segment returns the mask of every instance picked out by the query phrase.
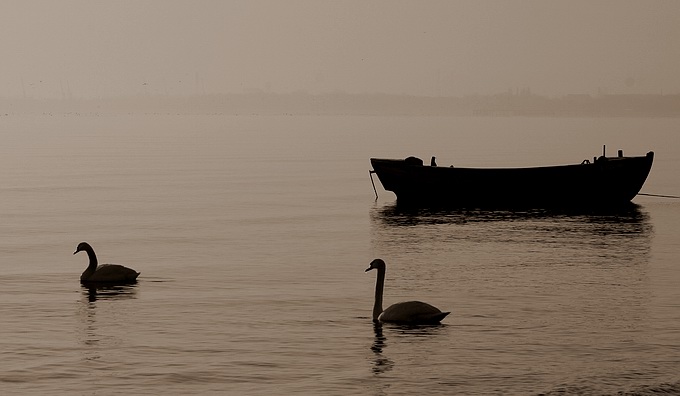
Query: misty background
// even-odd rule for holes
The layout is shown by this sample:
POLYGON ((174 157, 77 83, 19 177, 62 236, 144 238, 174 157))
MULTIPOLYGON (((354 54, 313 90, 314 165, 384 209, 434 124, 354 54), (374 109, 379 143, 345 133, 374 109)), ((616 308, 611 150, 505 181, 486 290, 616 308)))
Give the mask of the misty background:
POLYGON ((99 394, 374 395, 450 394, 633 395, 680 394, 680 227, 680 199, 640 195, 621 213, 555 211, 403 210, 370 171, 370 158, 435 157, 440 167, 525 167, 577 163, 605 154, 635 156, 655 151, 654 165, 642 193, 680 197, 680 81, 680 1, 578 0, 419 1, 347 0, 1 0, 0 5, 0 220, 0 319, 0 393, 26 396, 99 394), (385 303, 418 299, 453 313, 440 326, 411 329, 371 323, 376 275, 364 272, 371 259, 380 257, 389 264, 385 303), (118 263, 142 272, 137 285, 93 290, 78 282, 88 258, 71 254, 81 240, 93 244, 101 263, 118 263))
POLYGON ((680 45, 680 1, 593 1, 589 0, 455 1, 188 1, 148 0, 144 1, 4 0, 0 17, 0 44, 3 54, 0 66, 0 98, 100 98, 133 95, 160 95, 333 93, 441 96, 489 95, 512 90, 551 96, 574 94, 635 94, 680 95, 680 45))

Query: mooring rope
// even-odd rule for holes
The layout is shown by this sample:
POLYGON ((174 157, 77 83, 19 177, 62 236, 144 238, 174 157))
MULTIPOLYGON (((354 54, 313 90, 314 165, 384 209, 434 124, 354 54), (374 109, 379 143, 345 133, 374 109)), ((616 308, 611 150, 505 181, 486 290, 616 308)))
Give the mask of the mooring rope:
POLYGON ((373 187, 375 194, 376 200, 378 199, 378 195, 377 190, 374 183, 372 175, 376 172, 372 170, 369 170, 369 174, 373 187))
POLYGON ((643 193, 638 193, 638 195, 648 196, 655 197, 669 198, 676 199, 680 199, 680 196, 668 195, 655 194, 643 193))

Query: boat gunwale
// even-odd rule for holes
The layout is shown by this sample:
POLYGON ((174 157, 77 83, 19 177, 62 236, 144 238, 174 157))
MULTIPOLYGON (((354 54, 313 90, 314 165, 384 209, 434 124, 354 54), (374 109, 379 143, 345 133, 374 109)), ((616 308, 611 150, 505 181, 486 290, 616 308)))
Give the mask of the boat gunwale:
POLYGON ((644 160, 654 156, 654 152, 650 151, 646 155, 640 156, 616 157, 599 157, 592 161, 586 159, 582 163, 570 164, 546 165, 542 166, 504 167, 461 167, 452 165, 450 166, 430 166, 423 164, 410 164, 404 159, 376 158, 369 158, 372 165, 376 161, 385 164, 393 164, 402 167, 411 167, 417 169, 444 169, 498 171, 505 171, 510 170, 514 171, 525 170, 533 170, 550 169, 572 167, 577 167, 593 165, 597 165, 611 161, 644 160))

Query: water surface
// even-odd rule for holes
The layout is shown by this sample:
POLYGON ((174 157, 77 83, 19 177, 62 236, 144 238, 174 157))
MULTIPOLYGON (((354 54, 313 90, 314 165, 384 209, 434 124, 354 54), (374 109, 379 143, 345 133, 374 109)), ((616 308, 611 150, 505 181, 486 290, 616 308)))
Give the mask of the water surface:
POLYGON ((376 202, 368 175, 369 157, 437 156, 439 165, 480 166, 523 166, 574 163, 620 148, 632 156, 655 150, 655 163, 643 192, 679 195, 680 148, 677 144, 678 119, 287 117, 189 116, 185 115, 53 116, 0 116, 4 139, 0 154, 0 248, 1 386, 9 394, 374 394, 379 395, 452 394, 680 394, 680 315, 677 259, 680 248, 680 201, 639 196, 629 210, 613 213, 498 212, 403 210, 379 184, 376 202), (387 261, 386 303, 419 298, 452 313, 440 327, 375 326, 370 319, 375 274, 363 271, 375 256, 387 261), (71 255, 79 241, 90 241, 102 261, 123 264, 142 272, 137 285, 96 290, 81 287, 77 279, 88 263, 85 255, 71 255))

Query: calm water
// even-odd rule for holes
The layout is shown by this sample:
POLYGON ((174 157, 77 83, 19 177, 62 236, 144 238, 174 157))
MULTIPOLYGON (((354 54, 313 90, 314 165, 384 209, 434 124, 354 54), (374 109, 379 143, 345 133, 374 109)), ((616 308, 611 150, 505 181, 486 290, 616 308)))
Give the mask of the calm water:
POLYGON ((575 163, 600 154, 604 143, 612 155, 619 147, 631 156, 656 151, 655 163, 643 192, 680 195, 680 146, 677 142, 680 119, 625 119, 457 118, 152 116, 54 116, 0 116, 3 143, 0 147, 0 332, 0 388, 4 394, 151 394, 307 394, 330 395, 495 394, 680 394, 680 267, 680 200, 638 197, 632 210, 615 214, 402 211, 394 206, 394 195, 379 188, 376 202, 368 175, 369 157, 437 156, 439 165, 503 166, 575 163), (419 298, 453 313, 438 327, 407 328, 388 325, 376 328, 370 320, 375 273, 363 273, 375 256, 387 260, 386 303, 419 298), (85 254, 71 255, 79 241, 90 241, 102 262, 121 263, 142 272, 137 285, 90 292, 77 280, 88 262, 85 254))

